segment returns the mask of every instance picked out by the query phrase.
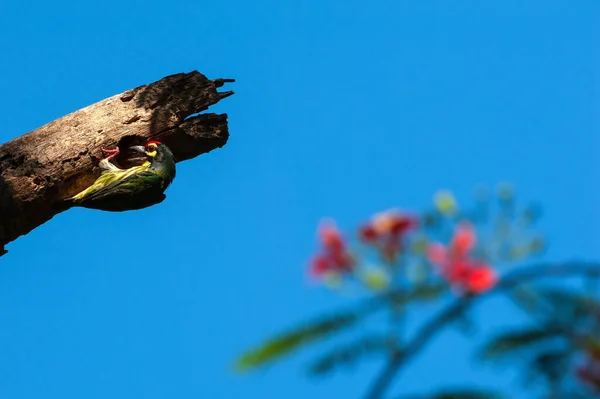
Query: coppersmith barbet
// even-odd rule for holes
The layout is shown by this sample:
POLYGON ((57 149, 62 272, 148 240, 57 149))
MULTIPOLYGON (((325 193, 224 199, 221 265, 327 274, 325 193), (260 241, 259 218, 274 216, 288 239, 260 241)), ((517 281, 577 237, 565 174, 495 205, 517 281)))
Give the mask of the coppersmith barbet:
POLYGON ((99 166, 104 170, 101 175, 91 186, 66 201, 72 206, 76 206, 115 212, 142 209, 160 203, 167 197, 164 193, 175 177, 176 171, 174 156, 167 146, 158 141, 150 141, 144 146, 135 146, 130 148, 146 155, 148 159, 142 165, 132 167, 128 169, 120 169, 109 161, 119 153, 119 149, 102 151, 112 154, 107 158, 102 160, 99 166))

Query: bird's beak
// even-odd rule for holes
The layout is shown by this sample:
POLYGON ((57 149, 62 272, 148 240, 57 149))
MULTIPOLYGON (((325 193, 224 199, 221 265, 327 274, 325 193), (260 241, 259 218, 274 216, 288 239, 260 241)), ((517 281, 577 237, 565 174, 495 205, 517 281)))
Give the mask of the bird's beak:
POLYGON ((143 146, 133 146, 129 148, 140 153, 146 154, 145 147, 143 146))

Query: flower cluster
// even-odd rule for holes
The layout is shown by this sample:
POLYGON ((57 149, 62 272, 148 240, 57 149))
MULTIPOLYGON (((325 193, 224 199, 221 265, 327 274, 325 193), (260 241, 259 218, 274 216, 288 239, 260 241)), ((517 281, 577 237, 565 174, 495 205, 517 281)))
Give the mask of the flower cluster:
POLYGON ((451 284, 468 293, 480 293, 488 290, 496 284, 498 278, 494 269, 493 269, 483 261, 472 258, 470 254, 476 243, 476 236, 471 224, 467 223, 460 223, 456 229, 450 244, 446 247, 439 243, 435 243, 428 246, 428 256, 431 262, 439 267, 440 274, 446 278, 451 284))
POLYGON ((355 261, 348 249, 347 243, 334 223, 330 222, 325 222, 320 226, 318 234, 321 242, 321 252, 313 258, 310 271, 312 275, 318 277, 326 275, 330 273, 350 273, 355 265, 355 261))
POLYGON ((396 261, 398 256, 403 250, 403 238, 413 229, 418 225, 418 220, 411 216, 405 215, 396 210, 391 210, 375 215, 370 222, 360 228, 359 235, 361 241, 378 249, 386 262, 393 263, 396 261))
POLYGON ((319 229, 320 252, 312 260, 310 270, 313 276, 319 278, 335 275, 341 282, 346 277, 355 277, 369 288, 386 288, 389 282, 401 282, 404 277, 409 284, 419 284, 441 277, 460 294, 479 294, 491 289, 497 284, 499 276, 495 269, 501 262, 514 262, 537 252, 543 246, 539 236, 529 239, 525 231, 535 218, 530 208, 519 214, 515 212, 512 189, 503 184, 498 191, 498 213, 492 217, 486 214, 491 208, 482 194, 478 196, 476 209, 463 212, 450 191, 440 191, 434 197, 434 209, 418 216, 395 209, 376 214, 370 220, 359 227, 356 241, 360 246, 351 250, 349 242, 344 239, 335 225, 331 222, 322 225, 319 229), (378 256, 378 261, 374 263, 368 258, 375 252, 378 256), (485 239, 478 239, 478 232, 486 232, 485 239))

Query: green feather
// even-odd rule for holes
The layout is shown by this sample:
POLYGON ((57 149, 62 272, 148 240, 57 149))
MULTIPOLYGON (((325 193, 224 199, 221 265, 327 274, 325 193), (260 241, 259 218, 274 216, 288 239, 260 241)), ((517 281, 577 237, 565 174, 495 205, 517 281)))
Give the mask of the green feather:
POLYGON ((159 144, 156 155, 149 163, 124 170, 114 170, 104 171, 92 185, 68 200, 72 206, 78 206, 109 211, 120 211, 140 209, 162 202, 166 197, 164 192, 175 177, 175 165, 174 158, 171 152, 164 144, 159 144))

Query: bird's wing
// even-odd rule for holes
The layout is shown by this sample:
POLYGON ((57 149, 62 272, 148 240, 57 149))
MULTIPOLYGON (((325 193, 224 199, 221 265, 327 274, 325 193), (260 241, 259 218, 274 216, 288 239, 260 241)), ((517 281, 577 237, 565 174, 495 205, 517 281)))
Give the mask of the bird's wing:
POLYGON ((160 185, 162 178, 147 168, 143 167, 136 167, 122 171, 109 171, 105 172, 98 178, 94 184, 73 198, 76 201, 81 201, 96 200, 115 195, 124 195, 122 196, 132 195, 160 185))

